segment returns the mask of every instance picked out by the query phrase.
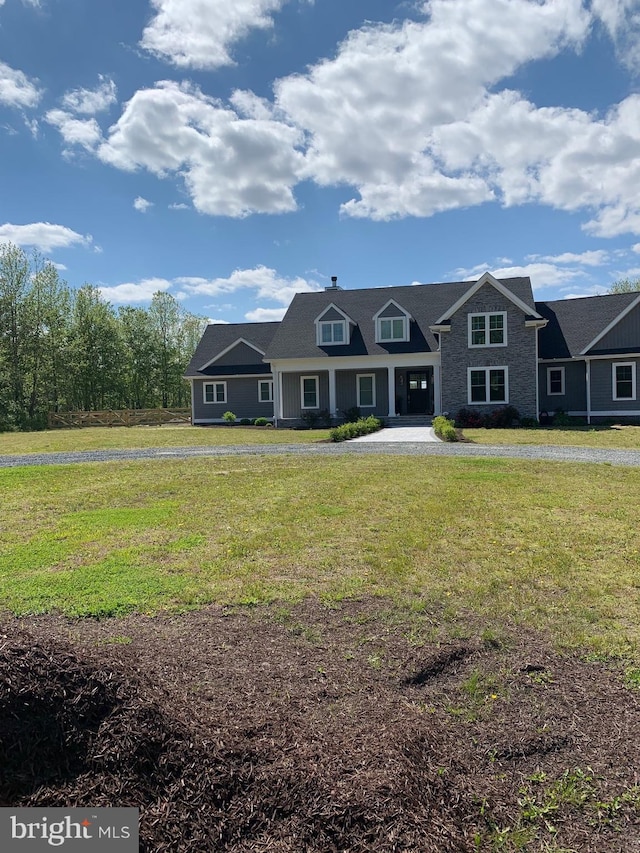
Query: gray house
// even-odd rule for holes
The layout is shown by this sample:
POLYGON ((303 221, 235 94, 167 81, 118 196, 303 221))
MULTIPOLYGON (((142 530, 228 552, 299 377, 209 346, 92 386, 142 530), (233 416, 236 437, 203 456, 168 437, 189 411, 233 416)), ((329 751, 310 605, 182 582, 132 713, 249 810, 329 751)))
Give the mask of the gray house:
POLYGON ((297 424, 306 412, 324 413, 338 421, 349 408, 358 407, 362 413, 384 416, 455 414, 463 407, 483 413, 513 404, 524 417, 558 409, 591 421, 601 418, 640 419, 636 382, 640 351, 640 293, 535 303, 529 277, 497 279, 487 272, 477 281, 354 290, 341 290, 335 281, 321 293, 297 293, 281 322, 208 325, 185 374, 192 386, 192 423, 201 424, 218 423, 227 409, 240 418, 268 417, 281 426, 297 424))

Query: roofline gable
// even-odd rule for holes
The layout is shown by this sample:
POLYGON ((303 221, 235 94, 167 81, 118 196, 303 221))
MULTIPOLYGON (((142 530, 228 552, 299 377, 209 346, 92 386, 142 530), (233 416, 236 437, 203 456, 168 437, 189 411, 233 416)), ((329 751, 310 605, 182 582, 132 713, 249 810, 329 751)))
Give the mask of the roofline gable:
POLYGON ((414 319, 409 311, 401 305, 395 299, 391 298, 374 314, 372 319, 376 321, 379 317, 390 305, 394 305, 400 312, 410 320, 414 319))
POLYGON ((640 303, 640 292, 636 298, 624 309, 580 352, 580 355, 584 355, 588 353, 591 348, 603 338, 626 316, 640 303))
POLYGON ((253 349, 263 357, 265 356, 265 352, 255 345, 243 337, 240 337, 221 351, 213 358, 208 361, 199 368, 200 371, 204 370, 212 364, 213 364, 237 346, 243 343, 253 349))
POLYGON ((357 325, 355 321, 333 302, 332 302, 327 306, 325 307, 319 315, 315 318, 314 323, 317 323, 321 321, 323 316, 332 308, 338 312, 346 321, 353 325, 357 325))
POLYGON ((463 296, 440 316, 433 325, 436 326, 442 324, 453 316, 480 288, 486 284, 490 284, 515 305, 526 314, 536 319, 543 319, 539 313, 532 306, 528 305, 524 302, 505 286, 489 272, 487 271, 473 284, 470 287, 463 296))

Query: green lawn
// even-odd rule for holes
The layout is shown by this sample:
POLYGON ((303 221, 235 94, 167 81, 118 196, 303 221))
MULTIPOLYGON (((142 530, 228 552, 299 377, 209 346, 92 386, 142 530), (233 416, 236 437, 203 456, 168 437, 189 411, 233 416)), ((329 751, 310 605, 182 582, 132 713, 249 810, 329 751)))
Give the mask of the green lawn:
POLYGON ((640 426, 614 425, 616 426, 600 426, 562 427, 526 429, 463 429, 464 436, 475 443, 490 445, 551 445, 574 446, 616 449, 640 449, 640 426))
POLYGON ((551 631, 560 645, 590 647, 595 654, 628 654, 640 659, 640 536, 638 530, 640 469, 499 459, 374 456, 329 458, 291 457, 220 458, 1 469, 2 519, 0 523, 0 606, 21 614, 59 610, 70 615, 102 616, 200 606, 207 602, 250 604, 315 596, 329 603, 364 594, 387 596, 413 610, 433 615, 433 625, 445 624, 454 632, 457 621, 476 613, 488 630, 499 632, 502 625, 529 626, 551 631))
POLYGON ((25 433, 16 432, 0 433, 0 454, 23 454, 48 452, 135 448, 194 446, 225 446, 243 444, 259 445, 263 444, 308 443, 328 438, 328 429, 306 430, 275 429, 268 427, 216 426, 208 427, 195 427, 179 425, 168 425, 159 427, 95 427, 79 429, 66 429, 25 433))

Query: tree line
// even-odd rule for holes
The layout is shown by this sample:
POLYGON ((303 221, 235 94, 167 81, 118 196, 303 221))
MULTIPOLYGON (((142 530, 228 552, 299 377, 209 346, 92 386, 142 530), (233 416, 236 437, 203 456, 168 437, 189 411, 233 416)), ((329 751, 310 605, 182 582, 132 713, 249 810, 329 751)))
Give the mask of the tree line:
POLYGON ((173 296, 164 292, 155 293, 148 308, 126 306, 116 308, 103 298, 98 288, 90 284, 74 290, 61 279, 55 266, 36 253, 29 256, 18 246, 0 243, 0 430, 43 428, 49 411, 182 407, 190 405, 190 385, 181 378, 208 321, 184 310, 173 296))

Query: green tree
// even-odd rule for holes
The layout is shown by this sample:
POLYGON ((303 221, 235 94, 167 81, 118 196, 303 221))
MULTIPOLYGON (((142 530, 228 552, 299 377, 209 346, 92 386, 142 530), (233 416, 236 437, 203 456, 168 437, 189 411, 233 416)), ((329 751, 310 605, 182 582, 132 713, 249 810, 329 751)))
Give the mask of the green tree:
POLYGON ((102 298, 99 289, 88 283, 76 291, 73 299, 70 348, 70 373, 73 378, 72 407, 88 411, 119 407, 121 400, 119 373, 119 337, 115 314, 111 305, 102 298))
POLYGON ((640 278, 632 280, 627 278, 625 279, 621 279, 613 283, 609 292, 613 294, 626 293, 640 291, 640 278))
POLYGON ((24 407, 25 379, 23 356, 24 344, 26 333, 25 301, 30 279, 29 261, 24 251, 12 244, 0 244, 0 362, 3 372, 3 383, 6 389, 5 416, 7 423, 19 426, 23 425, 25 411, 24 407))

